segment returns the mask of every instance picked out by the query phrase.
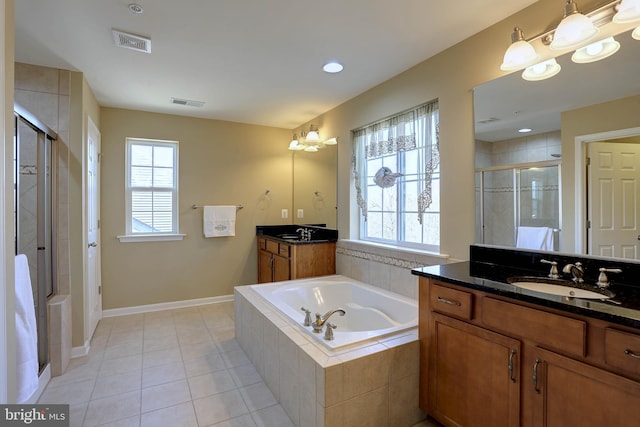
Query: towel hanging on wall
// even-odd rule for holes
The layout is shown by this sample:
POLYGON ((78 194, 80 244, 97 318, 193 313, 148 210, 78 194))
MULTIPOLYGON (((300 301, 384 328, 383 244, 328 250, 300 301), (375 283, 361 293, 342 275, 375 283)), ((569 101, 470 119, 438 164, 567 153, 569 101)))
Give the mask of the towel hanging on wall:
POLYGON ((205 238, 216 237, 235 236, 236 211, 238 207, 234 206, 204 206, 203 213, 203 229, 205 238))
POLYGON ((16 304, 15 308, 17 369, 16 373, 17 389, 17 403, 23 403, 28 400, 38 387, 38 374, 39 368, 38 361, 37 336, 35 310, 27 256, 20 254, 15 257, 15 288, 16 304))

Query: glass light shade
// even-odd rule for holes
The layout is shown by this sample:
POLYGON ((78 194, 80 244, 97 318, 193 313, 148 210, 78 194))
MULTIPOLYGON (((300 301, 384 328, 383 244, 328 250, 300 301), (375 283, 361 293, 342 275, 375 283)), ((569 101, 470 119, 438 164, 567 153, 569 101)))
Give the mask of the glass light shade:
POLYGON ((532 45, 528 42, 524 40, 520 40, 511 44, 504 55, 503 62, 500 67, 501 70, 506 71, 513 71, 527 67, 533 64, 538 60, 539 56, 532 45))
POLYGON ((337 137, 334 137, 330 138, 325 141, 324 142, 325 145, 336 145, 337 143, 337 137))
POLYGON ((289 150, 296 151, 302 150, 306 147, 305 146, 301 144, 300 145, 298 141, 291 141, 291 142, 288 148, 289 150))
POLYGON ((574 63, 586 63, 595 62, 608 57, 617 52, 620 48, 620 43, 616 41, 613 37, 609 37, 581 48, 575 51, 571 58, 574 63))
POLYGON ((304 149, 304 151, 309 152, 316 152, 318 151, 318 147, 314 145, 309 145, 311 146, 306 146, 304 149))
MULTIPOLYGON (((599 30, 587 16, 577 12, 566 14, 556 29, 553 36, 553 40, 550 45, 550 48, 555 50, 572 49, 592 39, 598 34, 599 30)), ((570 1, 567 5, 574 5, 570 1)))
POLYGON ((620 24, 630 23, 636 21, 640 21, 640 0, 622 0, 618 8, 617 13, 613 17, 613 22, 620 24))
POLYGON ((308 133, 306 134, 305 139, 306 142, 318 142, 320 141, 318 132, 314 125, 310 125, 310 129, 308 133))
POLYGON ((640 27, 636 27, 632 33, 632 37, 636 40, 640 40, 640 27))
POLYGON ((527 68, 522 74, 522 78, 528 81, 538 81, 542 80, 547 79, 554 76, 560 72, 561 67, 554 58, 548 60, 532 66, 527 68))

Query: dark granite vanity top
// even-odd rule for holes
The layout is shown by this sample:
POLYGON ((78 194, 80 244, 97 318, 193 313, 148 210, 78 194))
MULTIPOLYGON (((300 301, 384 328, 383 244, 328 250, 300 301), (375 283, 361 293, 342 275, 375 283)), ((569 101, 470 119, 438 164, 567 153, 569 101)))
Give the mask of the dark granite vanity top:
POLYGON ((336 242, 338 239, 338 232, 334 229, 326 228, 324 224, 294 224, 290 225, 266 225, 256 226, 256 235, 261 235, 284 243, 297 245, 304 244, 309 244, 331 242, 336 242), (300 233, 296 230, 301 229, 311 230, 311 236, 309 240, 300 239, 300 233))
POLYGON ((522 301, 640 329, 640 264, 619 262, 594 258, 579 258, 549 253, 527 252, 490 248, 489 254, 485 248, 473 245, 471 249, 471 261, 417 268, 412 270, 412 274, 429 278, 438 279, 465 287, 522 301), (609 290, 616 295, 608 300, 573 298, 548 294, 519 288, 506 282, 509 277, 524 276, 547 277, 549 265, 540 264, 540 258, 558 262, 558 270, 566 263, 580 261, 585 265, 585 284, 595 283, 599 267, 614 268, 621 268, 623 273, 609 276, 611 283, 609 290))

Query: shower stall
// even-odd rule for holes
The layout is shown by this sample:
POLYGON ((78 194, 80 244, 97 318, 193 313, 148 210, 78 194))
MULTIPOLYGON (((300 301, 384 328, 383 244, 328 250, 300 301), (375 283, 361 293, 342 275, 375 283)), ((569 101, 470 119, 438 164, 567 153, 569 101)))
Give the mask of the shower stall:
POLYGON ((47 300, 55 294, 55 248, 53 210, 55 203, 54 185, 55 171, 54 152, 57 135, 38 119, 16 103, 14 107, 15 124, 14 145, 14 209, 15 231, 15 253, 27 255, 34 299, 38 337, 38 360, 41 371, 49 360, 48 347, 47 300))
POLYGON ((517 248, 518 233, 523 227, 545 229, 552 233, 552 250, 559 250, 561 246, 561 197, 560 190, 561 170, 560 161, 541 162, 476 169, 475 179, 476 193, 476 242, 517 248))

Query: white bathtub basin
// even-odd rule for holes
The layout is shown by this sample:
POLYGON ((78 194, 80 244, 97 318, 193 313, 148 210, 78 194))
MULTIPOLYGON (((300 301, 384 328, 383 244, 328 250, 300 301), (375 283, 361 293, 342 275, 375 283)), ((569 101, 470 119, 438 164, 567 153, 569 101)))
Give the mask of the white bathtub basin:
POLYGON ((305 327, 311 335, 328 347, 336 348, 383 336, 389 334, 416 327, 418 319, 418 306, 416 301, 398 294, 357 281, 344 276, 337 275, 308 279, 255 285, 251 285, 252 289, 301 327, 305 316, 302 307, 311 310, 313 321, 317 312, 323 315, 330 310, 342 307, 346 312, 345 316, 333 315, 329 320, 338 326, 334 331, 334 341, 325 341, 323 333, 317 334, 311 332, 312 327, 305 327))

